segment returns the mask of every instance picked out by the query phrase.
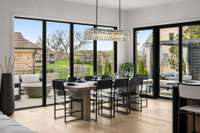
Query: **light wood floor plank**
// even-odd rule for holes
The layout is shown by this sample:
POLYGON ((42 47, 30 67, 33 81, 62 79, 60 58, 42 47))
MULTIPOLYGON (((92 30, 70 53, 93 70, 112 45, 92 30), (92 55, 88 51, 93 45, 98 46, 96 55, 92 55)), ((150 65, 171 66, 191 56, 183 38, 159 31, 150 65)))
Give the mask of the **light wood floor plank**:
POLYGON ((14 119, 25 126, 33 130, 34 131, 41 133, 162 133, 171 133, 172 131, 172 104, 170 101, 156 100, 149 100, 149 104, 148 108, 144 109, 143 112, 134 112, 130 115, 117 114, 116 118, 110 120, 110 119, 99 117, 98 123, 94 122, 78 121, 66 124, 65 125, 63 119, 55 120, 53 118, 53 107, 48 107, 28 110, 18 111, 14 112, 16 113, 11 117, 14 119))

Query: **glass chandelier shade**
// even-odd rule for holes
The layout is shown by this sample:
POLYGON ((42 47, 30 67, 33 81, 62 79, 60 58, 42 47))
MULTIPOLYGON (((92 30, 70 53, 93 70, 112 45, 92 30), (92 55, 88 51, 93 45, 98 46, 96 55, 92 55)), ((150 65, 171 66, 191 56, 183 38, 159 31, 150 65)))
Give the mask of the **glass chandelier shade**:
POLYGON ((98 25, 98 0, 96 0, 96 27, 94 28, 89 29, 85 31, 85 39, 88 40, 96 40, 113 41, 125 41, 129 40, 130 35, 128 31, 121 30, 121 0, 119 0, 119 30, 109 29, 101 29, 97 27, 98 25))
POLYGON ((129 40, 129 32, 121 30, 116 30, 106 29, 90 28, 92 29, 87 29, 85 32, 85 39, 88 40, 97 40, 112 41, 125 41, 129 40))

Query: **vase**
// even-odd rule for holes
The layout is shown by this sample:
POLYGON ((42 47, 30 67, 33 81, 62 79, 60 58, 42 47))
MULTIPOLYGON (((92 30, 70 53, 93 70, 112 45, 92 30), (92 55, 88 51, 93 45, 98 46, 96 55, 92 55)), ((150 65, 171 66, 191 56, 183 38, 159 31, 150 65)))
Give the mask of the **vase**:
POLYGON ((0 110, 5 114, 9 116, 13 114, 15 109, 14 94, 13 82, 13 78, 11 73, 3 73, 2 76, 1 81, 1 85, 0 100, 0 110))

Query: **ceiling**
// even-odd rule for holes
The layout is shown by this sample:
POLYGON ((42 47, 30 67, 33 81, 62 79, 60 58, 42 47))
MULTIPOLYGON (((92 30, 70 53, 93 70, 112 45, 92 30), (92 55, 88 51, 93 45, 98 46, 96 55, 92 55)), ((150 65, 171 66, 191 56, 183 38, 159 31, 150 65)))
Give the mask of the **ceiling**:
MULTIPOLYGON (((142 8, 153 6, 165 4, 169 3, 173 3, 179 1, 185 1, 183 0, 121 0, 122 6, 122 7, 124 10, 128 10, 142 8)), ((112 8, 118 8, 118 0, 99 0, 99 5, 103 7, 112 8)), ((96 1, 97 0, 66 0, 64 1, 68 1, 82 4, 91 5, 95 5, 96 1)))

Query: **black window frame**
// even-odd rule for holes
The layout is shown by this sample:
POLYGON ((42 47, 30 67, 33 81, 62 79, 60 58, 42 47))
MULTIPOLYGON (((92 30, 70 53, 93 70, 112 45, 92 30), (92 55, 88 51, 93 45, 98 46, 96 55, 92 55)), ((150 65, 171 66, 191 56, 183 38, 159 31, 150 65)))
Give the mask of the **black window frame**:
MULTIPOLYGON (((70 77, 74 77, 74 25, 86 25, 96 27, 106 27, 116 29, 118 28, 116 26, 98 25, 86 23, 73 22, 56 20, 44 19, 27 17, 15 16, 14 15, 13 19, 17 19, 32 20, 41 21, 42 23, 42 47, 43 45, 42 52, 42 81, 43 91, 42 104, 37 106, 32 106, 20 108, 16 108, 15 110, 31 109, 34 108, 43 107, 51 105, 54 105, 52 104, 47 104, 46 91, 46 77, 47 79, 46 70, 47 65, 46 60, 47 54, 46 50, 47 28, 47 22, 64 23, 69 24, 70 26, 69 32, 70 46, 70 67, 69 65, 70 71, 70 77)), ((93 42, 93 74, 96 74, 97 72, 97 42, 95 39, 93 42)), ((118 69, 117 68, 117 45, 118 45, 116 41, 113 41, 114 61, 114 72, 116 73, 118 69)))
POLYGON ((153 51, 153 89, 153 96, 148 96, 148 97, 156 99, 157 98, 167 99, 168 100, 172 100, 172 98, 170 98, 159 96, 160 78, 159 80, 160 68, 160 29, 164 28, 168 28, 177 27, 179 30, 179 37, 178 42, 179 40, 179 81, 181 84, 182 80, 182 65, 181 66, 180 64, 182 64, 183 45, 183 27, 185 26, 196 25, 200 25, 200 20, 198 21, 194 21, 178 23, 166 24, 161 25, 157 25, 141 27, 137 27, 133 28, 133 63, 135 67, 134 68, 134 74, 136 74, 137 58, 137 54, 136 37, 137 31, 146 30, 153 30, 153 46, 154 44, 153 51))

